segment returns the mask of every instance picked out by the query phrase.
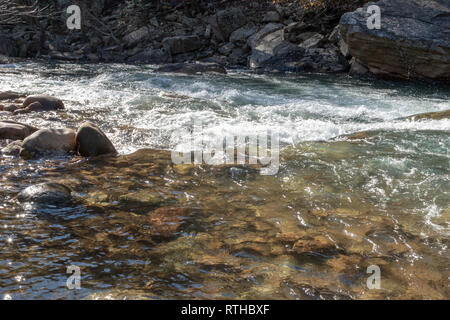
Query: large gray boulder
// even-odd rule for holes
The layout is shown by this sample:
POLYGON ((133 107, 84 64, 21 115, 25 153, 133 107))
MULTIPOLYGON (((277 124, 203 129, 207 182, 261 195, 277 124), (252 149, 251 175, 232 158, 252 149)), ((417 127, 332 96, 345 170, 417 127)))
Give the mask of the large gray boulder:
POLYGON ((76 147, 79 154, 84 157, 98 156, 108 154, 116 154, 117 152, 115 148, 111 142, 103 132, 96 125, 91 122, 86 122, 81 125, 76 134, 76 147))
POLYGON ((75 151, 75 138, 76 134, 74 130, 68 129, 41 129, 29 136, 23 141, 22 148, 19 155, 26 160, 39 158, 48 155, 63 155, 75 151))
POLYGON ((340 22, 340 35, 344 43, 340 46, 356 59, 358 63, 365 67, 374 75, 411 79, 417 79, 450 80, 450 1, 446 0, 382 0, 375 3, 381 10, 381 28, 370 30, 367 25, 367 20, 371 14, 367 12, 370 3, 355 11, 343 15, 340 22))

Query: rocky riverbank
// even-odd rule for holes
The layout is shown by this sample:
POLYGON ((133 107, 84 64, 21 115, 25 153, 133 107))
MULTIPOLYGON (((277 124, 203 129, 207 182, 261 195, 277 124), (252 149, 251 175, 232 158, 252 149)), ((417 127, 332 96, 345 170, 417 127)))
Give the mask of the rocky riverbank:
POLYGON ((146 64, 177 64, 168 67, 185 73, 208 71, 195 62, 214 63, 213 72, 223 72, 223 68, 248 68, 258 72, 337 73, 348 72, 354 76, 368 76, 372 75, 411 79, 448 81, 450 72, 450 44, 446 35, 450 22, 449 18, 450 6, 445 0, 415 1, 400 0, 390 1, 383 0, 376 3, 382 10, 382 28, 378 30, 367 30, 366 21, 370 16, 366 7, 358 9, 365 1, 324 2, 324 7, 319 5, 307 8, 299 1, 255 1, 251 2, 235 1, 158 1, 154 2, 138 1, 133 2, 121 1, 74 1, 82 8, 82 30, 68 30, 65 24, 67 18, 64 9, 70 4, 66 1, 56 1, 52 7, 57 14, 49 18, 35 19, 33 24, 0 25, 0 61, 4 63, 13 62, 20 58, 39 58, 51 60, 101 62, 116 62, 146 64), (179 63, 189 63, 188 67, 180 67, 179 63))

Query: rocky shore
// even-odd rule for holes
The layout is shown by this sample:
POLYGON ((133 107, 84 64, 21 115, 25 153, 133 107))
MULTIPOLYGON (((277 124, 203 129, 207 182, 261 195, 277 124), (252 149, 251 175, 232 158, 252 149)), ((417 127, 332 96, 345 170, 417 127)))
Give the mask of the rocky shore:
POLYGON ((113 62, 167 65, 161 71, 193 73, 214 72, 224 73, 225 68, 247 68, 257 72, 336 73, 348 73, 353 76, 373 76, 395 78, 446 81, 450 80, 450 44, 448 34, 450 23, 450 4, 445 0, 382 0, 375 3, 381 10, 381 29, 368 30, 366 23, 370 16, 367 1, 324 1, 324 8, 320 5, 305 9, 302 1, 282 1, 274 3, 270 1, 133 1, 74 1, 82 8, 82 30, 68 30, 65 23, 68 16, 65 12, 69 1, 50 1, 53 14, 49 18, 33 19, 33 23, 0 24, 0 63, 12 63, 18 59, 31 58, 80 62, 113 62))

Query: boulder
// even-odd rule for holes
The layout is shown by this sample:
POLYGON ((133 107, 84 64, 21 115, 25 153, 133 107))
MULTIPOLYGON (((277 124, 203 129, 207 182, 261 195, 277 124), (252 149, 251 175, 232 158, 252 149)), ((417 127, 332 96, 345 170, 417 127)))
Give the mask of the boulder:
POLYGON ((3 107, 3 110, 9 112, 14 112, 20 108, 20 107, 14 104, 10 104, 8 105, 3 107))
POLYGON ((322 35, 318 33, 313 33, 315 34, 309 34, 307 37, 299 46, 306 49, 309 48, 316 48, 320 46, 324 41, 325 37, 322 35))
POLYGON ((207 21, 211 26, 215 36, 222 41, 228 41, 229 38, 232 32, 243 26, 247 23, 247 18, 240 7, 235 7, 222 10, 218 12, 214 15, 209 17, 207 21))
POLYGON ((64 185, 57 183, 42 183, 40 184, 34 185, 27 188, 20 192, 17 198, 20 202, 25 203, 34 203, 47 205, 62 204, 70 201, 71 197, 71 189, 64 185))
POLYGON ((98 156, 106 154, 116 154, 117 152, 111 141, 107 137, 96 125, 90 122, 86 122, 81 125, 76 134, 76 149, 79 154, 84 157, 98 156))
MULTIPOLYGON (((63 102, 59 99, 51 96, 45 95, 32 95, 27 97, 23 103, 23 108, 27 108, 27 107, 35 102, 39 102, 41 105, 45 110, 46 111, 63 109, 65 108, 63 102)), ((34 107, 37 108, 37 106, 34 107)))
POLYGON ((340 21, 340 35, 348 50, 349 54, 354 57, 374 75, 410 79, 429 79, 446 81, 450 80, 450 39, 449 35, 450 19, 450 2, 446 0, 381 0, 372 4, 379 6, 381 10, 381 29, 368 29, 367 21, 371 14, 367 12, 369 4, 353 12, 344 14, 340 21))
POLYGON ((0 35, 0 54, 7 56, 16 56, 18 53, 18 49, 17 45, 15 41, 9 37, 2 35, 0 35))
POLYGON ((16 140, 9 144, 1 150, 1 153, 5 155, 14 156, 19 156, 22 145, 22 141, 20 140, 16 140))
POLYGON ((179 63, 166 65, 159 68, 154 71, 157 72, 178 73, 189 74, 195 74, 214 73, 227 74, 226 69, 221 65, 217 63, 209 62, 197 62, 195 63, 179 63))
POLYGON ((159 64, 171 62, 171 58, 170 53, 167 52, 164 48, 162 49, 155 49, 149 48, 134 55, 129 58, 128 57, 128 62, 136 63, 153 64, 159 64))
POLYGON ((46 104, 43 105, 39 102, 37 101, 30 104, 25 108, 22 108, 14 110, 14 114, 23 114, 33 112, 42 112, 51 111, 55 110, 54 106, 53 106, 46 104))
POLYGON ((3 91, 5 92, 0 92, 0 101, 5 100, 12 100, 17 99, 21 97, 23 97, 25 96, 16 92, 10 91, 3 91))
POLYGON ((252 24, 248 24, 234 31, 230 36, 229 41, 237 45, 244 45, 247 41, 247 39, 258 31, 258 27, 252 24))
POLYGON ((293 22, 284 28, 283 33, 284 39, 292 43, 299 43, 307 39, 305 36, 306 33, 309 33, 309 35, 313 35, 321 29, 318 26, 304 23, 305 22, 293 22))
POLYGON ((352 58, 350 64, 350 68, 349 75, 353 77, 364 77, 370 74, 369 70, 363 65, 355 58, 352 58))
POLYGON ((0 139, 20 140, 24 139, 38 130, 38 129, 28 125, 12 121, 2 120, 0 123, 0 139))
POLYGON ((297 64, 298 71, 300 71, 330 73, 346 72, 349 68, 348 61, 342 56, 337 48, 329 47, 331 48, 310 48, 305 50, 304 56, 297 64))
POLYGON ((164 48, 173 55, 179 54, 196 51, 202 47, 202 43, 199 37, 194 35, 195 36, 178 36, 166 38, 162 41, 164 48))
POLYGON ((131 47, 139 43, 140 42, 145 40, 150 36, 153 29, 151 26, 144 26, 139 29, 132 32, 126 35, 123 39, 125 42, 127 47, 131 47))
POLYGON ((29 136, 23 141, 22 148, 20 152, 20 156, 25 159, 34 159, 48 155, 59 155, 68 154, 76 149, 75 139, 76 135, 75 130, 69 129, 41 129, 29 136))
POLYGON ((249 38, 248 43, 252 50, 249 60, 249 67, 255 69, 261 69, 277 71, 295 71, 297 62, 300 61, 306 50, 284 40, 283 31, 283 26, 281 25, 269 24, 257 33, 249 38))

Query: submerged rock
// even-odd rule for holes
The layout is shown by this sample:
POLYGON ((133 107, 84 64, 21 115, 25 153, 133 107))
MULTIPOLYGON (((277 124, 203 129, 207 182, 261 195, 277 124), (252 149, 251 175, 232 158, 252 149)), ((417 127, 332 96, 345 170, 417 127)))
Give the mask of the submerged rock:
MULTIPOLYGON (((27 97, 23 103, 23 108, 27 108, 28 107, 32 104, 36 102, 39 102, 44 110, 46 111, 53 110, 65 109, 64 104, 60 99, 50 96, 46 95, 32 95, 27 97)), ((35 109, 36 107, 38 105, 35 105, 35 109)))
POLYGON ((194 63, 179 63, 166 65, 159 68, 154 71, 157 72, 180 73, 189 74, 195 74, 212 73, 227 74, 226 69, 221 65, 216 63, 200 62, 194 63))
POLYGON ((0 122, 0 139, 21 140, 25 139, 27 137, 33 133, 38 130, 38 129, 28 125, 12 121, 4 120, 0 122))
POLYGON ((1 153, 5 155, 13 156, 17 156, 21 153, 20 152, 22 146, 22 142, 23 141, 17 140, 13 142, 12 142, 2 149, 1 148, 1 153))
POLYGON ((183 216, 185 215, 185 211, 181 208, 171 207, 163 207, 157 209, 150 214, 149 223, 152 229, 153 235, 159 237, 164 238, 168 238, 173 237, 183 223, 183 216))
POLYGON ((163 202, 163 199, 156 193, 149 190, 142 190, 140 191, 126 194, 119 197, 120 203, 128 208, 143 207, 149 207, 156 206, 163 202))
POLYGON ((407 118, 401 118, 412 121, 431 120, 435 120, 450 119, 450 109, 448 110, 437 112, 433 112, 418 114, 406 117, 407 118))
POLYGON ((308 240, 299 240, 293 245, 293 249, 296 253, 300 254, 309 253, 322 253, 337 249, 336 248, 335 244, 329 239, 323 236, 317 236, 312 239, 308 240))
POLYGON ((68 202, 71 198, 71 190, 66 186, 61 184, 55 183, 42 183, 40 184, 31 186, 27 188, 20 192, 17 198, 20 202, 31 202, 41 204, 59 204, 68 202))
POLYGON ((419 79, 423 78, 437 80, 450 80, 450 38, 448 32, 450 24, 450 2, 446 0, 383 0, 373 3, 381 8, 381 29, 369 29, 366 24, 371 15, 368 11, 370 3, 355 11, 343 15, 340 22, 340 34, 344 43, 342 47, 348 47, 348 54, 356 58, 363 66, 368 68, 374 75, 413 79, 419 79))
POLYGON ((76 134, 74 130, 70 129, 42 129, 37 131, 25 139, 23 142, 22 148, 20 152, 20 156, 25 159, 29 159, 38 158, 47 155, 67 154, 75 150, 76 145, 75 140, 76 134))
POLYGON ((84 122, 78 130, 76 134, 76 147, 77 151, 81 156, 86 157, 97 156, 107 154, 116 154, 117 152, 115 148, 111 142, 103 132, 96 125, 91 122, 84 122))

